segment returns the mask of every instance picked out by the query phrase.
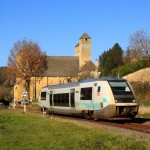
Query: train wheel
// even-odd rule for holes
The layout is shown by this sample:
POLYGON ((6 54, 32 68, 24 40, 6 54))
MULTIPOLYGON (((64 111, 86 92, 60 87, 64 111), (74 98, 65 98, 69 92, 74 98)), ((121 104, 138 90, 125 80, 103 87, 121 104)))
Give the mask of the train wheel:
POLYGON ((45 109, 46 114, 49 115, 51 113, 47 110, 49 109, 45 109))
POLYGON ((49 114, 51 117, 54 116, 54 112, 52 111, 50 111, 49 114))
POLYGON ((87 120, 92 119, 92 116, 93 112, 89 111, 87 112, 83 112, 82 115, 84 119, 89 119, 87 120))

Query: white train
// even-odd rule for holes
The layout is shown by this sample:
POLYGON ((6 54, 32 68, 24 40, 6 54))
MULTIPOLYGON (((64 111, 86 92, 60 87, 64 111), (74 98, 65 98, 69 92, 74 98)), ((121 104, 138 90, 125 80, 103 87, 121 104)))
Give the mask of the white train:
POLYGON ((111 118, 122 117, 133 118, 137 115, 138 111, 138 105, 135 98, 132 88, 128 81, 125 80, 125 79, 113 77, 102 77, 104 78, 97 79, 93 79, 85 80, 77 82, 72 82, 65 84, 61 84, 50 86, 43 87, 40 92, 39 101, 39 106, 42 110, 43 107, 47 112, 52 113, 58 114, 77 115, 81 115, 85 118, 95 118, 99 119, 104 118, 111 118))

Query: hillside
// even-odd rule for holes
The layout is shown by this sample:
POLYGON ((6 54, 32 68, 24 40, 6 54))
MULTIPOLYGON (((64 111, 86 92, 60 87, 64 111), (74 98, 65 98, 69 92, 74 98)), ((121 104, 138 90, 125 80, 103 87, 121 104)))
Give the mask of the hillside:
POLYGON ((135 93, 137 101, 142 105, 150 106, 150 67, 148 68, 142 69, 135 72, 129 74, 123 77, 124 78, 128 80, 131 84, 135 93))

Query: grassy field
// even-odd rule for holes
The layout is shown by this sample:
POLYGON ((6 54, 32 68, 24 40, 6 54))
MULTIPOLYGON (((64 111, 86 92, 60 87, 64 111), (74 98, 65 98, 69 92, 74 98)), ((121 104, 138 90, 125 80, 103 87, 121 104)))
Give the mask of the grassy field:
POLYGON ((145 118, 149 118, 150 120, 150 113, 146 113, 144 114, 138 114, 137 117, 145 118))
POLYGON ((30 114, 29 113, 25 114, 11 110, 7 109, 8 110, 0 110, 0 149, 3 150, 41 150, 105 150, 137 150, 135 149, 141 150, 145 150, 150 149, 150 145, 148 142, 142 141, 129 137, 111 133, 102 128, 95 128, 97 129, 83 127, 67 122, 63 122, 53 119, 46 117, 42 117, 42 115, 30 114))

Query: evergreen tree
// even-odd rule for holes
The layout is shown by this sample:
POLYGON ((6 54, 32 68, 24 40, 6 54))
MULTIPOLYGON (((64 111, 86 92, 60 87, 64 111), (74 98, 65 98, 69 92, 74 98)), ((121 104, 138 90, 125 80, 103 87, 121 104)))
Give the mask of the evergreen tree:
POLYGON ((116 68, 122 65, 123 63, 123 51, 121 47, 120 47, 118 43, 116 43, 112 48, 112 49, 107 50, 109 51, 104 51, 100 57, 99 56, 99 60, 101 68, 101 72, 102 72, 101 74, 102 76, 111 75, 111 71, 116 68))
POLYGON ((113 64, 112 67, 114 69, 118 67, 119 66, 123 65, 123 51, 121 47, 120 47, 118 43, 117 42, 111 50, 112 62, 111 63, 113 64))

